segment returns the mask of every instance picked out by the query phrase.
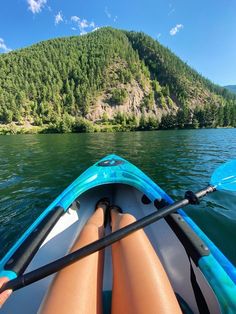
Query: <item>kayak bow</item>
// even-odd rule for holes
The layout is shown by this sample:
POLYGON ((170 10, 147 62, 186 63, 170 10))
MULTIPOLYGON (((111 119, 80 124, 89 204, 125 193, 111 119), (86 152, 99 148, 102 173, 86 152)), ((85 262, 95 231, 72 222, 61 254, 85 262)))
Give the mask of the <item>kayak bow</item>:
MULTIPOLYGON (((7 276, 10 280, 19 277, 24 272, 27 267, 31 269, 33 262, 41 252, 43 252, 44 243, 50 243, 47 239, 51 237, 55 229, 68 213, 74 207, 80 218, 73 218, 73 225, 78 219, 79 231, 81 230, 87 218, 91 213, 87 210, 78 207, 78 200, 82 204, 84 198, 89 203, 90 196, 99 198, 99 194, 109 192, 114 199, 118 193, 120 200, 130 204, 125 208, 133 207, 133 214, 139 218, 143 216, 134 207, 134 203, 138 201, 133 198, 133 202, 120 192, 129 195, 132 191, 132 196, 139 199, 139 206, 142 210, 146 207, 151 213, 157 210, 161 213, 163 207, 173 204, 173 200, 155 183, 139 169, 127 161, 115 155, 109 155, 104 158, 88 169, 65 190, 39 217, 10 250, 0 262, 0 276, 7 276)), ((163 233, 168 234, 167 237, 171 237, 175 236, 176 240, 184 247, 185 254, 188 258, 189 267, 193 267, 190 259, 194 261, 195 267, 205 278, 206 282, 211 286, 215 299, 219 304, 222 312, 228 313, 236 311, 236 303, 235 299, 236 291, 236 272, 234 267, 223 254, 208 238, 183 210, 179 209, 176 213, 169 216, 162 223, 160 220, 160 225, 163 229, 163 233)), ((181 292, 182 289, 176 288, 178 295, 188 303, 192 309, 199 308, 196 297, 192 302, 192 296, 186 298, 187 291, 181 292)), ((158 254, 164 250, 165 246, 165 237, 160 233, 158 243, 153 243, 158 254)), ((163 253, 163 263, 167 273, 174 273, 173 265, 167 260, 167 256, 163 253)), ((151 242, 157 241, 157 236, 152 234, 160 232, 152 228, 149 232, 151 242)), ((177 278, 172 274, 172 285, 178 287, 177 278)), ((212 184, 216 185, 217 175, 212 178, 212 184)), ((67 228, 62 227, 61 234, 72 225, 70 223, 67 228)), ((212 294, 207 290, 206 298, 212 294)), ((172 247, 173 253, 176 252, 176 248, 172 247)), ((39 264, 42 257, 38 256, 39 264)), ((36 278, 31 274, 31 280, 36 278)), ((25 285, 28 284, 24 277, 25 285)))

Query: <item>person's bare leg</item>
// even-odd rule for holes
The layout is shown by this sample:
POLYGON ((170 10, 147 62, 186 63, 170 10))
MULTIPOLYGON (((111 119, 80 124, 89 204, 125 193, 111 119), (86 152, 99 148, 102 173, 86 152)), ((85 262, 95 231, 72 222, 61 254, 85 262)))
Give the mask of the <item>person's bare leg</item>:
MULTIPOLYGON (((73 264, 65 268, 57 274, 51 286, 40 311, 41 314, 72 314, 76 313, 85 314, 89 314, 102 313, 102 288, 103 266, 103 250, 92 254, 73 264)), ((104 235, 104 210, 103 206, 97 209, 85 225, 78 238, 70 251, 72 252, 100 238, 104 235)))
MULTIPOLYGON (((112 306, 112 314, 121 313, 149 314, 153 313, 157 314, 168 313, 173 314, 181 313, 181 311, 166 273, 160 261, 146 235, 143 230, 139 230, 112 245, 113 275, 112 306)), ((135 218, 129 214, 120 214, 115 210, 111 210, 112 231, 117 230, 135 221, 135 218)))
MULTIPOLYGON (((8 289, 9 290, 6 290, 0 294, 0 309, 12 293, 12 290, 8 289)), ((0 277, 0 288, 7 282, 10 280, 6 277, 2 277, 1 279, 0 277)))

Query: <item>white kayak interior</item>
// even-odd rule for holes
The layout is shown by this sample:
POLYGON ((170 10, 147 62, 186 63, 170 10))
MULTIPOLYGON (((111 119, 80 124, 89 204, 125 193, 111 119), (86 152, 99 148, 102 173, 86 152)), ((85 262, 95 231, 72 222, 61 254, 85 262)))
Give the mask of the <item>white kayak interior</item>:
MULTIPOLYGON (((153 203, 146 205, 141 202, 143 193, 130 186, 119 184, 110 184, 96 187, 86 192, 78 198, 80 205, 80 209, 70 209, 60 218, 43 243, 25 272, 33 270, 67 254, 76 238, 86 222, 93 212, 96 202, 103 197, 109 197, 112 203, 120 206, 124 211, 132 214, 138 219, 156 210, 153 203)), ((199 313, 190 278, 190 261, 183 246, 165 220, 161 220, 145 228, 145 231, 158 255, 162 262, 171 282, 173 289, 189 306, 194 313, 199 313)), ((2 308, 2 313, 17 313, 32 314, 37 312, 51 282, 54 275, 14 292, 10 298, 2 308)), ((197 281, 206 300, 211 313, 220 313, 219 305, 212 290, 199 269, 192 263, 194 271, 197 281)), ((109 291, 112 289, 112 265, 110 248, 106 248, 104 271, 103 291, 109 291)), ((110 232, 109 227, 107 227, 106 233, 110 232)), ((76 279, 81 280, 81 278, 76 279)))

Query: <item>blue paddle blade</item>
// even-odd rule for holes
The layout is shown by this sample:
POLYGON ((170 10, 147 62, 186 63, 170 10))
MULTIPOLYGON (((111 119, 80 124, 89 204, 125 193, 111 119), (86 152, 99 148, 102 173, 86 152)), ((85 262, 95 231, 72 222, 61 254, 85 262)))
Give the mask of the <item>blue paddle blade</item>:
POLYGON ((210 184, 216 188, 218 190, 222 190, 235 192, 236 190, 236 159, 230 161, 225 163, 215 170, 211 178, 210 184))

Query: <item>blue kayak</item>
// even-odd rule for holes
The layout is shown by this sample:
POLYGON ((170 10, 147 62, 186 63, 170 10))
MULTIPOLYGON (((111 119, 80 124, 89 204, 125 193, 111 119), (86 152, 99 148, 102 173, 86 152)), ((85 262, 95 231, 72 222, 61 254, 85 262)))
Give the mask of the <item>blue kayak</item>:
MULTIPOLYGON (((89 168, 82 174, 50 204, 13 246, 0 262, 0 277, 6 276, 11 280, 23 274, 38 268, 66 255, 88 219, 93 213, 96 202, 104 196, 108 197, 125 211, 135 216, 137 220, 153 212, 160 210, 174 201, 155 183, 139 169, 124 159, 114 154, 105 157, 89 168)), ((224 255, 183 210, 179 210, 146 227, 145 231, 161 261, 169 278, 183 313, 236 313, 236 269, 224 255)), ((37 312, 54 275, 51 275, 41 280, 14 292, 2 309, 2 313, 19 313, 19 307, 24 314, 37 312)), ((109 298, 112 287, 111 253, 107 248, 107 252, 105 260, 103 292, 106 312, 109 312, 109 298)))

